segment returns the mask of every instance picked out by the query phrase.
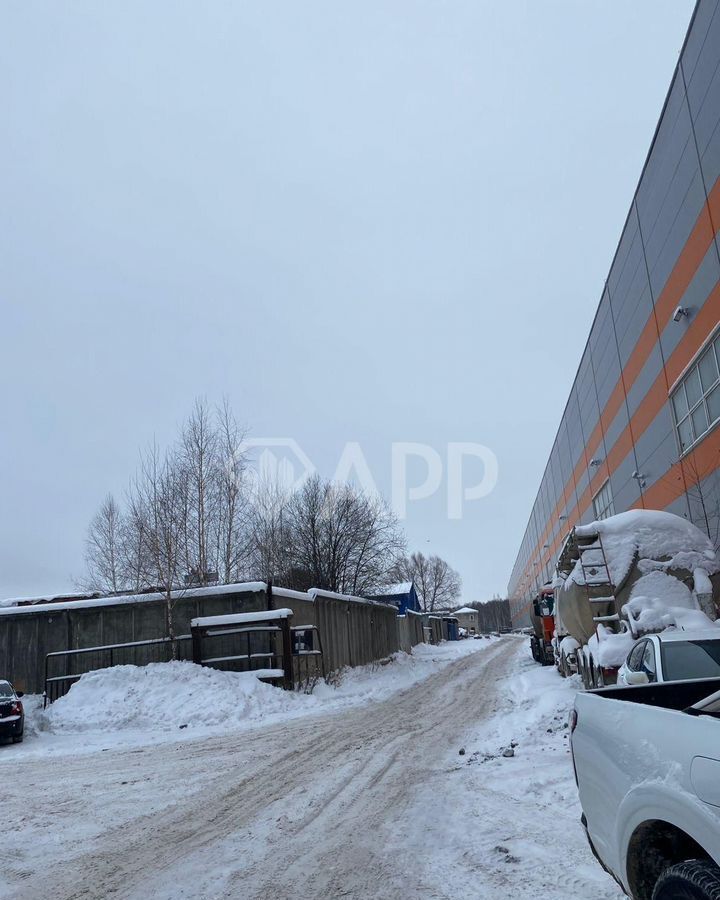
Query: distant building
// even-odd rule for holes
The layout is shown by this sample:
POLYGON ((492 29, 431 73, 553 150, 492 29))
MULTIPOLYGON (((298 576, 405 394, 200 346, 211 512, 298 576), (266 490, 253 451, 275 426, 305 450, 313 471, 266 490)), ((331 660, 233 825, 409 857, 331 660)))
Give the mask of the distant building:
POLYGON ((467 607, 463 607, 452 614, 457 618, 459 626, 466 629, 470 633, 479 633, 479 613, 477 609, 467 607))
POLYGON ((420 612, 420 606, 416 590, 413 582, 409 581, 381 587, 374 589, 373 592, 366 595, 366 599, 368 599, 390 604, 396 607, 400 615, 405 614, 407 610, 420 612))

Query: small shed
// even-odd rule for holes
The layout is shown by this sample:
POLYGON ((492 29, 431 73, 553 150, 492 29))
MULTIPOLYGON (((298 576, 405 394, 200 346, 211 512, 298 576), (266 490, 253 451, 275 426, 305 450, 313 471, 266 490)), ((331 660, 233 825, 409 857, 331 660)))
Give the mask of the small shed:
POLYGON ((457 618, 459 626, 466 629, 471 634, 479 633, 479 614, 478 610, 470 607, 462 607, 452 614, 457 618))
POLYGON ((420 606, 416 590, 413 581, 408 581, 376 588, 370 593, 366 594, 366 599, 377 601, 392 605, 396 607, 399 615, 405 614, 408 610, 416 612, 420 612, 420 606))

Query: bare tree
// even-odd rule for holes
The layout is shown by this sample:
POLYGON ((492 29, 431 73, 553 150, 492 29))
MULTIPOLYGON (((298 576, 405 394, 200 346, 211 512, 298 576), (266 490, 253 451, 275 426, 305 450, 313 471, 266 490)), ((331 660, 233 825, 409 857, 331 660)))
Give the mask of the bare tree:
POLYGON ((125 586, 123 568, 123 545, 125 526, 122 513, 112 494, 108 494, 90 524, 86 540, 85 557, 87 574, 84 586, 91 590, 103 592, 116 592, 125 586))
POLYGON ((142 455, 139 475, 135 482, 134 507, 142 518, 146 549, 145 561, 148 567, 143 571, 143 578, 147 587, 156 587, 165 596, 166 631, 171 641, 173 659, 177 658, 177 648, 173 612, 182 586, 185 569, 187 499, 189 487, 186 469, 172 452, 162 456, 155 445, 142 455))
POLYGON ((218 484, 220 463, 218 457, 218 435, 205 399, 197 399, 191 414, 182 429, 178 455, 174 464, 183 467, 187 490, 185 495, 186 507, 184 513, 184 558, 187 571, 197 573, 197 583, 204 584, 213 565, 210 559, 212 540, 212 524, 216 517, 216 506, 219 500, 218 484))
POLYGON ((338 485, 314 475, 288 500, 286 512, 287 537, 290 567, 295 575, 316 587, 343 593, 362 594, 384 581, 404 546, 404 539, 395 516, 381 499, 368 496, 351 485, 338 485))
POLYGON ((462 583, 460 576, 445 560, 435 555, 426 558, 422 553, 417 552, 398 561, 393 571, 393 577, 399 580, 413 580, 422 609, 427 612, 450 607, 457 601, 461 593, 462 583))
POLYGON ((249 509, 247 533, 249 564, 258 577, 264 580, 279 580, 284 586, 295 587, 289 578, 292 562, 287 510, 289 497, 278 485, 270 482, 263 482, 258 486, 249 509))
MULTIPOLYGON (((173 599, 188 584, 207 584, 211 574, 227 584, 250 575, 304 590, 312 586, 345 593, 363 594, 385 581, 405 546, 403 534, 393 513, 381 499, 368 496, 353 486, 333 483, 314 476, 292 495, 272 484, 264 484, 251 498, 245 472, 244 429, 239 426, 227 402, 213 412, 204 400, 197 400, 175 443, 163 454, 155 445, 141 455, 139 468, 126 494, 123 512, 114 501, 106 501, 91 526, 87 570, 100 590, 132 589, 136 591, 155 588, 166 597, 168 635, 174 640, 173 599)), ((434 596, 444 596, 449 575, 438 567, 432 570, 437 582, 427 589, 434 596)))
POLYGON ((124 519, 124 526, 122 564, 124 586, 137 593, 148 586, 148 581, 154 570, 151 554, 149 520, 143 500, 143 492, 140 487, 137 473, 125 494, 126 512, 124 519))
POLYGON ((215 558, 221 581, 228 583, 238 580, 246 571, 250 553, 248 529, 249 503, 248 491, 245 482, 245 470, 246 460, 243 448, 247 430, 239 427, 226 398, 217 412, 217 433, 215 447, 216 457, 214 469, 215 479, 215 558))

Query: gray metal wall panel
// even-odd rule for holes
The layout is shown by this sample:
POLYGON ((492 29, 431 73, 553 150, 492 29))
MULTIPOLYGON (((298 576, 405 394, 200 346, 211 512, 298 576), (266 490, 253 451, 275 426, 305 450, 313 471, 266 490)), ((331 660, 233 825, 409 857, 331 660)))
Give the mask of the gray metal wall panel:
POLYGON ((720 100, 720 70, 717 49, 720 44, 720 16, 716 8, 704 31, 703 38, 696 64, 691 67, 684 58, 683 68, 687 89, 688 102, 695 125, 696 134, 701 152, 704 148, 717 120, 718 104, 720 100))
POLYGON ((683 90, 682 79, 675 73, 662 120, 659 124, 653 151, 648 160, 637 190, 636 199, 637 210, 644 242, 647 250, 661 212, 666 203, 667 194, 677 176, 677 170, 685 148, 690 138, 690 117, 683 90))
POLYGON ((628 425, 628 417, 626 405, 622 403, 618 412, 608 427, 606 433, 606 447, 612 448, 620 435, 628 425))
POLYGON ((646 477, 648 487, 652 485, 659 477, 663 477, 670 467, 677 461, 679 454, 672 415, 669 404, 666 404, 646 430, 635 442, 635 453, 639 469, 646 477))
POLYGON ((689 83, 694 77, 700 56, 705 50, 707 46, 709 33, 718 18, 718 10, 719 0, 702 0, 697 5, 692 26, 689 32, 682 56, 682 61, 686 79, 689 83))
POLYGON ((626 365, 632 353, 643 330, 653 314, 653 307, 651 294, 646 271, 644 265, 638 272, 633 288, 632 306, 626 308, 622 318, 616 319, 616 329, 620 359, 622 366, 626 365))
POLYGON ((663 370, 663 360, 659 345, 655 344, 646 362, 638 374, 637 378, 627 393, 627 401, 630 417, 634 415, 642 401, 656 380, 663 370))
MULTIPOLYGON (((655 298, 657 299, 674 267, 678 257, 685 245, 706 200, 699 164, 696 164, 695 173, 681 205, 677 210, 669 210, 663 221, 668 229, 662 242, 658 242, 657 253, 657 260, 653 265, 648 254, 651 283, 655 298)), ((695 157, 694 144, 688 153, 695 157)))
POLYGON ((606 404, 620 376, 621 370, 613 324, 611 317, 609 297, 606 291, 603 297, 603 315, 596 320, 596 326, 593 330, 590 343, 594 368, 598 403, 602 409, 606 404))
POLYGON ((613 497, 616 511, 622 511, 631 508, 640 498, 640 488, 636 479, 630 477, 623 481, 618 477, 611 478, 613 497))
POLYGON ((701 165, 705 181, 708 191, 711 190, 720 175, 720 125, 718 125, 712 134, 706 147, 701 153, 701 165))
POLYGON ((630 244, 625 261, 621 269, 616 263, 613 267, 613 273, 619 268, 617 277, 608 279, 608 288, 612 304, 613 315, 616 326, 623 321, 638 295, 642 291, 644 284, 647 280, 645 273, 645 263, 643 248, 638 229, 636 223, 634 228, 629 232, 628 240, 630 244), (634 285, 640 273, 644 283, 638 288, 634 285))

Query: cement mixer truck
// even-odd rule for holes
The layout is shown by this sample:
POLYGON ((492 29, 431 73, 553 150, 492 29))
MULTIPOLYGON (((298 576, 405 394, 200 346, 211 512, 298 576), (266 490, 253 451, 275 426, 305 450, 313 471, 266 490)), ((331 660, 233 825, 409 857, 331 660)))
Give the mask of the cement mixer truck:
POLYGON ((570 533, 559 555, 554 588, 555 631, 553 642, 556 665, 563 676, 577 670, 586 688, 614 684, 620 667, 637 639, 646 634, 657 633, 669 628, 693 630, 717 627, 720 592, 720 561, 709 538, 692 523, 671 513, 647 510, 633 510, 585 525, 578 525, 570 533))

